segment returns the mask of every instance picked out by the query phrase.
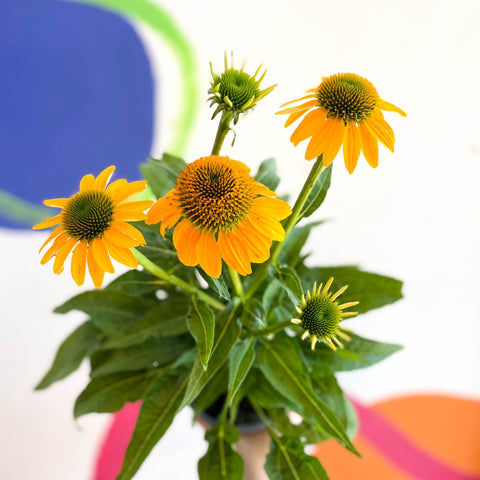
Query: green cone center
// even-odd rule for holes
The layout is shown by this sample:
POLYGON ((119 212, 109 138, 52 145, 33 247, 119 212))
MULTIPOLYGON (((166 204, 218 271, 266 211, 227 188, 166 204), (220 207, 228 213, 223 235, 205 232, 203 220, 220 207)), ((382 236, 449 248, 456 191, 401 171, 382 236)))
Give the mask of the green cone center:
POLYGON ((70 236, 82 241, 90 241, 96 238, 101 238, 103 234, 110 226, 113 220, 114 206, 109 196, 102 191, 95 191, 91 192, 80 192, 71 198, 64 210, 63 215, 63 223, 65 230, 70 236))

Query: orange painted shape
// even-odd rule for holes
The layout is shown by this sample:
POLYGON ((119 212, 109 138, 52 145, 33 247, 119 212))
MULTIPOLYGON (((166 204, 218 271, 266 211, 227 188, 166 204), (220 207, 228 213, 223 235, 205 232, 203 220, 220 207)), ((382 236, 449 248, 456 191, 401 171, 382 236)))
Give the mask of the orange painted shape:
POLYGON ((472 400, 448 396, 430 395, 419 395, 393 399, 379 403, 373 407, 376 411, 384 416, 399 431, 408 437, 411 442, 452 467, 462 472, 474 475, 480 475, 480 402, 472 400))
POLYGON ((379 452, 367 441, 358 436, 353 443, 355 447, 361 454, 362 458, 357 457, 333 440, 330 440, 319 445, 315 449, 314 456, 316 456, 322 464, 331 480, 375 480, 379 479, 384 480, 416 480, 412 477, 402 472, 379 452))

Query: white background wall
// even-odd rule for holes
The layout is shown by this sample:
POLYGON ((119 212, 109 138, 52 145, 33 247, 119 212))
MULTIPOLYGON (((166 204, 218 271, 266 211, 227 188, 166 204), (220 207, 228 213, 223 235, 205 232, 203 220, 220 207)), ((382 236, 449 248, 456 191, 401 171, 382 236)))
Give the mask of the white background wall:
MULTIPOLYGON (((321 264, 357 264, 366 269, 400 278, 405 282, 405 300, 349 321, 350 327, 361 335, 405 345, 404 350, 374 368, 341 375, 341 382, 348 393, 367 403, 398 395, 422 392, 455 394, 480 399, 479 298, 480 195, 477 185, 480 178, 480 65, 478 61, 480 5, 476 0, 345 1, 340 2, 259 0, 193 2, 186 0, 162 0, 195 47, 204 92, 209 88, 209 60, 220 71, 224 52, 233 50, 238 59, 247 59, 247 70, 253 72, 261 62, 269 69, 264 85, 278 84, 277 88, 249 115, 237 124, 237 140, 233 150, 227 142, 223 152, 255 168, 264 158, 276 157, 283 180, 278 191, 295 195, 312 165, 303 159, 305 144, 295 148, 288 141, 293 128, 283 129, 284 117, 272 115, 280 105, 317 85, 322 77, 341 72, 355 72, 371 80, 382 97, 407 111, 408 118, 386 112, 386 117, 397 135, 394 155, 381 147, 379 168, 372 170, 362 158, 353 176, 347 173, 340 157, 335 161, 332 187, 318 217, 331 219, 310 238, 311 261, 321 264)), ((0 338, 0 408, 2 419, 0 477, 10 480, 85 480, 91 470, 94 454, 109 417, 91 414, 74 423, 71 412, 75 398, 86 383, 87 368, 44 392, 33 393, 34 385, 49 366, 59 342, 82 321, 82 314, 54 315, 51 309, 80 291, 67 275, 55 276, 49 267, 40 267, 37 251, 47 234, 0 230, 0 282, 2 334, 0 338)), ((167 478, 196 479, 196 460, 204 451, 201 429, 190 427, 190 412, 184 412, 138 474, 138 479, 167 478)), ((182 97, 173 73, 177 65, 160 40, 146 28, 134 23, 152 59, 155 76, 163 82, 157 101, 158 133, 151 154, 160 155, 174 127, 168 126, 182 97)), ((216 128, 205 102, 185 157, 189 162, 210 152, 216 128)))

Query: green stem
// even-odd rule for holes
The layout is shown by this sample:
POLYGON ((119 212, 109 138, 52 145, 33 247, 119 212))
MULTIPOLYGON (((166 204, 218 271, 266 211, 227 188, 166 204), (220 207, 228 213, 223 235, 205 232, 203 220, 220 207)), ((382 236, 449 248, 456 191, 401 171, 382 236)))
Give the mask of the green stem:
POLYGON ((244 299, 244 292, 242 283, 240 278, 237 272, 235 271, 230 267, 228 267, 228 270, 232 283, 235 293, 240 299, 244 299))
POLYGON ((151 261, 136 249, 134 248, 132 251, 140 265, 141 265, 148 271, 157 277, 167 282, 180 288, 190 294, 194 294, 203 301, 215 309, 221 311, 225 310, 225 305, 210 296, 203 291, 179 278, 169 273, 151 261))
POLYGON ((270 258, 259 267, 246 292, 245 296, 247 299, 251 297, 266 278, 268 271, 269 264, 272 262, 276 262, 278 255, 285 240, 292 229, 296 224, 300 220, 303 208, 323 169, 323 157, 321 154, 317 159, 305 182, 293 208, 292 213, 289 217, 285 226, 285 236, 283 241, 275 243, 272 248, 270 254, 270 258))
POLYGON ((231 117, 230 113, 224 111, 221 116, 215 139, 211 154, 214 155, 219 155, 222 146, 225 138, 230 128, 231 117))

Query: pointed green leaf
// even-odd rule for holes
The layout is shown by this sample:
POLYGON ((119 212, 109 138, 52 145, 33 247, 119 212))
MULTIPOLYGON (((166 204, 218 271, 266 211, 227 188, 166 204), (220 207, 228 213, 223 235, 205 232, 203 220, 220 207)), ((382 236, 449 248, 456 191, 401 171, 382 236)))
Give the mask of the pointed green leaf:
POLYGON ((85 292, 74 297, 55 309, 55 313, 66 313, 73 310, 80 310, 90 315, 93 325, 108 335, 113 335, 125 330, 138 320, 144 313, 155 305, 154 299, 145 299, 141 297, 129 295, 118 291, 98 290, 93 290, 85 292))
POLYGON ((185 371, 179 372, 172 369, 167 369, 152 384, 144 400, 132 438, 126 452, 121 472, 116 480, 130 480, 135 474, 147 456, 169 427, 178 411, 181 400, 185 392, 188 379, 185 371))
POLYGON ((196 398, 195 403, 195 418, 201 413, 217 401, 222 394, 226 394, 227 389, 228 373, 226 362, 210 380, 196 398))
POLYGON ((186 165, 186 164, 181 158, 165 153, 161 159, 147 158, 148 163, 140 165, 140 169, 149 186, 157 198, 163 197, 165 195, 174 187, 177 178, 186 165))
POLYGON ((276 172, 276 164, 275 159, 271 158, 263 161, 260 165, 256 175, 255 176, 255 180, 260 183, 266 186, 270 189, 274 191, 277 187, 280 181, 280 179, 276 172))
POLYGON ((182 402, 182 407, 192 403, 205 386, 211 379, 226 360, 232 348, 241 334, 241 328, 237 318, 237 304, 231 306, 218 316, 218 325, 216 331, 216 336, 210 359, 206 370, 204 369, 199 355, 197 355, 196 360, 191 373, 186 394, 182 402))
POLYGON ((189 304, 187 297, 183 295, 174 295, 162 301, 156 306, 144 314, 139 320, 124 331, 119 335, 111 336, 104 344, 103 348, 121 348, 140 344, 150 338, 161 338, 179 335, 188 331, 186 321, 189 304))
POLYGON ((280 278, 281 282, 285 289, 292 303, 295 305, 299 304, 302 296, 302 287, 300 279, 294 269, 289 267, 281 267, 276 270, 280 278))
POLYGON ((206 369, 212 353, 215 331, 215 317, 211 309, 203 302, 197 300, 193 302, 194 306, 194 310, 187 320, 187 325, 189 330, 196 342, 199 354, 200 361, 204 369, 206 369))
POLYGON ((190 335, 186 334, 181 336, 155 339, 151 338, 141 344, 130 347, 104 350, 96 352, 92 355, 91 362, 92 369, 91 374, 92 378, 115 373, 122 372, 157 368, 173 362, 179 358, 183 352, 189 349, 194 345, 190 335))
POLYGON ((154 379, 161 372, 154 370, 149 371, 129 372, 124 372, 116 374, 108 375, 93 379, 82 392, 75 402, 74 413, 75 418, 88 413, 95 412, 101 413, 114 412, 119 410, 128 402, 133 402, 142 398, 154 379))
POLYGON ((313 268, 301 267, 297 268, 297 272, 301 278, 302 282, 307 288, 311 288, 314 282, 320 283, 325 282, 331 277, 335 277, 329 291, 335 292, 343 286, 348 284, 348 289, 338 298, 343 303, 354 301, 359 301, 359 305, 355 306, 354 310, 363 313, 368 311, 394 302, 402 298, 402 282, 393 278, 362 271, 358 267, 352 266, 313 268))
POLYGON ((344 349, 340 349, 334 352, 326 346, 318 345, 313 352, 305 341, 302 344, 302 353, 306 360, 308 366, 319 375, 341 371, 347 371, 367 367, 381 361, 396 352, 402 349, 401 345, 389 344, 366 339, 350 332, 351 340, 344 343, 344 349))
POLYGON ((199 267, 197 270, 198 273, 207 283, 219 296, 221 298, 225 300, 230 301, 231 297, 226 281, 226 275, 224 270, 219 278, 213 278, 208 275, 199 267))
POLYGON ((307 455, 304 451, 304 447, 297 437, 286 436, 281 438, 277 437, 272 441, 271 448, 266 461, 265 468, 270 480, 328 480, 328 476, 318 460, 314 457, 307 455))
POLYGON ((323 170, 319 177, 306 202, 299 216, 299 220, 302 218, 307 217, 314 213, 320 206, 323 202, 326 196, 328 190, 330 186, 332 169, 332 165, 323 170))
POLYGON ((254 337, 248 337, 248 338, 236 344, 231 351, 229 358, 229 373, 228 392, 227 403, 230 407, 236 395, 240 386, 249 372, 254 362, 255 358, 254 337))
POLYGON ((206 455, 199 460, 198 467, 199 480, 242 480, 243 476, 243 461, 239 454, 232 448, 232 444, 237 443, 239 436, 239 432, 235 427, 231 426, 220 425, 214 427, 207 431, 205 437, 209 445, 206 455))
POLYGON ((272 342, 262 340, 257 357, 259 367, 267 379, 278 391, 291 400, 302 415, 317 423, 328 434, 354 453, 357 453, 339 421, 325 403, 316 397, 312 390, 310 380, 306 372, 299 352, 295 346, 294 340, 284 334, 278 334, 272 342))
POLYGON ((100 341, 101 333, 89 320, 81 325, 63 341, 58 350, 52 365, 47 373, 36 387, 37 390, 45 389, 53 383, 64 378, 77 369, 80 365, 83 359, 88 356, 100 346, 100 341))
POLYGON ((130 270, 117 278, 104 288, 108 291, 116 291, 130 295, 141 296, 146 294, 153 293, 160 288, 159 285, 159 280, 155 276, 144 270, 141 271, 137 270, 130 270))

